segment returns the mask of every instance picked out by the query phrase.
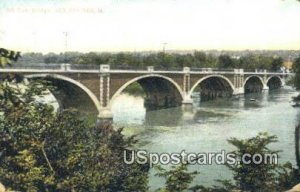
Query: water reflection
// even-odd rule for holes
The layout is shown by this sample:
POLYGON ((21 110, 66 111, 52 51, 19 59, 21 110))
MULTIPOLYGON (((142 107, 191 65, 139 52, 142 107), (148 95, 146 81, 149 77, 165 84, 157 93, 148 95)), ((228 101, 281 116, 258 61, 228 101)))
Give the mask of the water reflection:
POLYGON ((128 126, 132 127, 136 126, 150 129, 154 126, 173 127, 193 123, 198 123, 219 122, 235 116, 245 110, 255 110, 267 107, 272 104, 282 103, 285 98, 284 102, 291 103, 291 97, 297 93, 291 88, 281 88, 283 89, 269 91, 265 91, 261 93, 249 93, 244 95, 240 95, 229 98, 221 98, 209 101, 201 102, 198 97, 194 97, 194 103, 192 108, 184 109, 181 107, 171 108, 153 111, 147 111, 144 106, 144 101, 142 97, 136 97, 125 94, 120 95, 116 100, 116 101, 112 108, 115 124, 121 126, 128 126))
MULTIPOLYGON (((184 110, 180 107, 148 112, 143 108, 143 99, 125 95, 121 96, 117 102, 113 107, 114 120, 116 125, 125 127, 124 132, 129 135, 137 134, 140 142, 136 147, 159 153, 166 152, 178 152, 185 150, 188 152, 217 152, 223 149, 227 151, 233 150, 232 146, 225 141, 231 137, 244 138, 248 138, 254 136, 259 132, 267 131, 271 134, 277 135, 279 142, 272 145, 271 148, 278 150, 282 150, 279 163, 283 163, 289 161, 295 164, 294 134, 295 126, 300 120, 300 108, 292 108, 291 97, 297 95, 297 92, 290 88, 281 88, 283 89, 269 91, 261 93, 242 95, 235 97, 204 102, 199 102, 195 99, 194 107, 190 110, 184 110)), ((190 167, 191 170, 197 170, 202 173, 195 178, 195 182, 206 185, 210 185, 215 184, 214 179, 231 179, 231 172, 224 166, 211 165, 207 166, 199 166, 195 165, 190 167)), ((150 178, 151 191, 164 183, 160 178, 154 177, 154 173, 152 170, 150 178)))
POLYGON ((144 125, 147 126, 176 126, 180 124, 182 122, 183 112, 180 107, 175 108, 171 109, 172 112, 170 112, 170 109, 164 109, 159 111, 161 112, 157 113, 157 111, 147 111, 145 115, 145 120, 144 125))

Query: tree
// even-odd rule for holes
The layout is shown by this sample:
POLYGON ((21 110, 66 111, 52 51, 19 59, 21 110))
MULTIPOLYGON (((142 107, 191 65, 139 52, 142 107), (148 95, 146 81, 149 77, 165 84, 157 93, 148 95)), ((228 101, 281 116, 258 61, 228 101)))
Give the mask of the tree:
POLYGON ((194 54, 195 61, 196 63, 195 62, 196 67, 206 67, 207 63, 207 59, 206 54, 205 52, 195 51, 194 54))
POLYGON ((211 54, 208 54, 207 57, 207 63, 206 67, 215 68, 217 67, 218 62, 218 58, 211 54))
POLYGON ((183 191, 189 189, 189 186, 191 182, 192 182, 194 178, 198 173, 197 171, 192 172, 188 172, 187 166, 189 165, 185 164, 181 164, 178 166, 172 166, 172 168, 171 170, 167 170, 161 167, 162 166, 157 166, 156 168, 158 171, 157 176, 164 177, 166 180, 166 187, 160 190, 166 192, 180 191, 178 192, 183 191))
POLYGON ((58 63, 59 59, 58 55, 57 55, 54 53, 47 53, 49 54, 45 55, 44 59, 44 63, 48 64, 51 63, 58 63))
POLYGON ((159 52, 157 55, 157 60, 158 60, 156 64, 156 66, 160 67, 164 69, 176 68, 177 66, 176 67, 175 59, 172 54, 165 53, 163 52, 159 52))
POLYGON ((20 52, 12 51, 14 50, 9 50, 2 48, 0 48, 0 67, 2 67, 6 65, 9 65, 13 62, 11 61, 16 61, 21 57, 20 52))
MULTIPOLYGON (((248 191, 252 192, 257 191, 281 191, 290 187, 294 185, 294 170, 289 162, 281 166, 273 162, 256 164, 252 160, 249 164, 242 161, 237 164, 227 166, 233 171, 234 179, 236 183, 237 188, 242 191, 248 191)), ((232 152, 241 160, 244 154, 260 154, 263 158, 263 163, 266 159, 266 154, 271 154, 278 153, 278 151, 272 150, 267 146, 278 141, 276 135, 269 135, 266 133, 260 133, 256 136, 248 139, 242 139, 232 138, 227 141, 238 149, 232 152)))
POLYGON ((295 59, 292 66, 293 71, 295 72, 294 85, 298 91, 300 88, 300 57, 299 57, 295 59))
POLYGON ((188 54, 180 56, 183 57, 183 61, 184 63, 183 67, 193 67, 195 63, 195 62, 194 58, 192 54, 188 54))
POLYGON ((228 55, 220 55, 218 58, 218 67, 221 68, 234 68, 235 64, 233 59, 228 55))
POLYGON ((276 71, 280 69, 281 66, 282 68, 283 64, 283 58, 281 57, 276 57, 278 58, 274 58, 271 64, 271 70, 272 70, 276 71))
POLYGON ((126 138, 121 134, 122 129, 114 130, 111 125, 107 124, 98 125, 97 127, 89 127, 85 120, 80 117, 77 111, 71 110, 64 111, 58 115, 54 110, 52 106, 38 102, 35 98, 43 95, 45 88, 43 82, 32 82, 28 84, 18 83, 15 80, 11 81, 5 80, 0 83, 0 165, 0 181, 9 189, 21 191, 137 191, 147 191, 149 165, 142 165, 136 164, 128 165, 123 162, 123 152, 133 145, 136 141, 134 137, 126 138))
POLYGON ((296 125, 295 132, 295 150, 296 162, 298 169, 298 175, 300 179, 300 125, 298 125, 297 127, 296 125))
POLYGON ((258 56, 259 63, 258 68, 263 69, 270 69, 272 64, 273 58, 269 56, 261 55, 258 56))
POLYGON ((193 187, 194 191, 199 190, 205 192, 214 192, 245 191, 249 192, 264 191, 285 191, 293 186, 299 182, 299 177, 297 169, 293 168, 290 162, 288 162, 282 165, 268 162, 267 164, 263 162, 269 157, 265 155, 268 154, 278 153, 278 151, 272 150, 267 146, 278 141, 276 135, 270 135, 266 133, 259 133, 258 135, 247 139, 242 139, 232 138, 227 141, 237 149, 232 152, 236 157, 237 163, 233 164, 226 164, 233 173, 233 177, 234 181, 228 180, 215 180, 220 184, 210 187, 205 187, 200 185, 193 187), (262 158, 262 163, 254 163, 253 159, 247 162, 242 161, 242 156, 245 154, 249 154, 253 156, 255 154, 260 154, 262 158))
POLYGON ((242 56, 239 60, 239 67, 241 68, 253 70, 259 67, 259 61, 257 56, 253 54, 247 54, 249 55, 242 56))

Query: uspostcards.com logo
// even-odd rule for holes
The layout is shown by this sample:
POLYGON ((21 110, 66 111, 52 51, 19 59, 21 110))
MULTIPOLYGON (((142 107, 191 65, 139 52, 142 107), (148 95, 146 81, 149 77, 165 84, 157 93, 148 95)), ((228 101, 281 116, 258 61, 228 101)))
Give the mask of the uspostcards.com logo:
POLYGON ((127 164, 131 164, 135 163, 142 164, 146 164, 148 163, 151 167, 158 164, 166 165, 169 164, 175 165, 182 164, 187 164, 210 165, 214 164, 219 165, 225 165, 248 164, 257 164, 255 165, 264 164, 278 164, 278 153, 267 154, 253 153, 255 154, 246 153, 241 155, 237 155, 234 153, 226 153, 225 149, 219 152, 201 153, 186 153, 184 150, 179 153, 160 153, 148 152, 145 150, 132 151, 128 150, 124 150, 124 162, 127 164))

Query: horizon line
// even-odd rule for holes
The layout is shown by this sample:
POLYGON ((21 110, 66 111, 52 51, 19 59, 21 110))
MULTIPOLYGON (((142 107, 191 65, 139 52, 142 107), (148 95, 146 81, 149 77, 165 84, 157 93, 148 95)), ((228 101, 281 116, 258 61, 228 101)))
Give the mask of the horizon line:
POLYGON ((178 49, 158 50, 126 50, 112 51, 114 50, 108 51, 97 51, 93 50, 89 51, 77 51, 73 50, 67 51, 52 51, 46 52, 40 51, 42 52, 36 51, 25 51, 17 50, 15 51, 19 51, 23 53, 37 53, 48 54, 53 53, 57 54, 72 53, 136 53, 151 52, 155 53, 166 52, 164 53, 173 52, 197 52, 195 51, 204 52, 214 51, 219 52, 240 52, 251 51, 249 52, 258 51, 270 51, 268 52, 275 51, 300 51, 300 47, 299 49, 178 49))

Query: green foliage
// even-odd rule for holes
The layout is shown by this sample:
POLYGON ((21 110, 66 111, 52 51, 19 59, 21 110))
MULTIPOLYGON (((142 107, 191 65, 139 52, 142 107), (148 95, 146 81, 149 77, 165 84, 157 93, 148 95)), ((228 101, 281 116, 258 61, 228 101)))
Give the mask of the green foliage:
POLYGON ((294 85, 298 91, 300 88, 300 57, 299 57, 295 59, 293 63, 293 69, 295 73, 294 84, 294 85))
POLYGON ((220 55, 218 58, 218 64, 219 68, 234 68, 235 64, 234 60, 228 55, 220 55))
POLYGON ((102 124, 97 127, 89 127, 85 121, 79 118, 79 112, 72 110, 64 111, 60 114, 56 114, 51 106, 37 102, 36 96, 43 94, 46 87, 39 83, 30 83, 25 86, 14 81, 10 82, 6 80, 0 83, 0 180, 7 188, 20 191, 136 191, 146 191, 147 189, 149 166, 136 164, 130 165, 126 165, 123 161, 123 150, 133 145, 136 141, 134 137, 126 138, 122 135, 122 129, 114 130, 111 125, 106 125, 102 124))
POLYGON ((285 85, 289 86, 293 86, 292 87, 296 84, 294 83, 295 81, 295 76, 290 76, 288 77, 287 77, 285 81, 285 85))
MULTIPOLYGON (((42 63, 50 64, 51 63, 60 63, 83 64, 91 65, 110 64, 111 68, 126 69, 144 69, 148 66, 153 66, 157 69, 173 69, 182 70, 183 67, 202 68, 242 68, 248 70, 261 69, 278 70, 282 65, 283 57, 273 57, 278 52, 270 53, 266 52, 258 53, 254 52, 245 54, 242 52, 224 52, 226 53, 219 52, 216 54, 212 54, 213 52, 194 51, 196 52, 183 54, 179 53, 160 52, 154 53, 151 52, 145 53, 136 52, 138 53, 125 52, 113 53, 101 53, 93 52, 85 53, 73 52, 59 53, 61 54, 49 53, 45 55, 38 53, 28 53, 23 55, 19 62, 23 64, 42 63)), ((287 59, 287 53, 282 53, 285 57, 283 58, 287 59)))
POLYGON ((248 54, 248 55, 241 57, 239 61, 239 66, 244 66, 241 68, 251 69, 260 68, 259 63, 258 57, 256 57, 256 56, 252 54, 248 54))
POLYGON ((142 87, 139 83, 135 82, 131 84, 127 87, 126 88, 124 91, 124 93, 127 93, 134 96, 145 96, 145 93, 142 87))
MULTIPOLYGON (((275 174, 274 170, 276 166, 275 164, 256 164, 251 162, 250 164, 244 164, 241 159, 239 165, 227 165, 234 173, 234 178, 237 184, 241 190, 246 191, 253 191, 259 189, 264 191, 267 189, 271 189, 275 186, 269 186, 274 180, 275 174)), ((243 155, 247 153, 252 155, 256 153, 263 155, 266 154, 272 154, 278 152, 270 150, 267 146, 272 143, 277 142, 277 136, 270 136, 264 133, 249 139, 241 140, 236 138, 232 138, 227 141, 238 149, 234 152, 240 160, 243 155)))
POLYGON ((283 61, 281 57, 277 58, 276 58, 269 56, 263 55, 247 54, 247 55, 240 57, 238 62, 239 68, 249 69, 252 70, 257 69, 261 69, 278 70, 282 65, 282 63, 283 61))
POLYGON ((207 56, 205 52, 195 51, 194 54, 194 56, 197 62, 199 62, 198 66, 199 65, 203 63, 207 63, 207 56))
POLYGON ((280 69, 281 66, 282 68, 283 64, 283 59, 281 57, 277 57, 279 58, 276 58, 272 61, 271 66, 271 70, 272 70, 276 71, 280 69))
POLYGON ((191 191, 198 192, 227 192, 238 191, 235 185, 229 180, 217 180, 215 181, 219 183, 219 185, 214 185, 211 187, 205 187, 201 185, 197 185, 193 187, 190 188, 191 191))
POLYGON ((12 63, 10 59, 2 56, 0 56, 0 65, 1 67, 5 67, 7 65, 11 65, 11 63, 12 63))
POLYGON ((233 177, 234 181, 226 180, 215 180, 220 184, 210 187, 206 187, 198 185, 189 189, 193 191, 210 192, 220 192, 243 191, 251 192, 262 191, 267 192, 280 191, 284 191, 290 188, 299 182, 299 175, 298 170, 294 168, 289 162, 282 165, 268 162, 269 163, 264 163, 256 164, 252 162, 250 163, 242 162, 242 156, 245 154, 260 154, 266 158, 265 154, 277 153, 279 151, 275 151, 268 148, 268 144, 269 145, 278 141, 276 136, 265 133, 260 133, 256 136, 251 138, 246 139, 242 139, 232 138, 227 141, 237 148, 233 152, 236 156, 238 163, 233 165, 228 164, 229 169, 233 172, 233 177))
POLYGON ((171 170, 167 170, 159 166, 154 167, 156 168, 158 172, 156 175, 160 177, 162 177, 166 179, 166 186, 162 189, 159 190, 163 192, 183 191, 189 189, 189 186, 190 184, 193 180, 196 175, 199 174, 197 171, 192 172, 188 172, 187 165, 188 164, 181 164, 178 166, 172 166, 172 168, 171 170))
POLYGON ((300 181, 300 123, 299 125, 295 127, 295 150, 296 162, 298 169, 298 173, 299 179, 300 181))
POLYGON ((20 52, 18 52, 11 50, 3 49, 5 48, 0 48, 0 67, 5 67, 7 65, 11 65, 12 61, 17 61, 20 56, 21 58, 20 52))
POLYGON ((228 165, 229 169, 233 171, 234 179, 236 183, 236 187, 240 190, 245 191, 281 191, 292 185, 292 181, 294 170, 290 164, 280 165, 276 164, 275 162, 271 163, 268 161, 264 164, 265 160, 269 160, 265 154, 274 154, 279 152, 272 150, 267 146, 278 141, 276 136, 265 133, 260 133, 256 136, 248 139, 242 139, 232 138, 227 141, 238 149, 234 151, 239 160, 240 160, 238 164, 232 165, 228 165), (252 160, 249 164, 241 161, 243 154, 260 154, 263 158, 263 162, 259 164, 255 164, 252 160))

